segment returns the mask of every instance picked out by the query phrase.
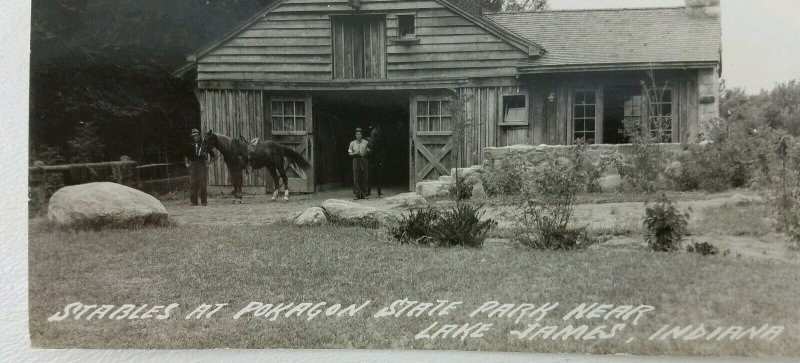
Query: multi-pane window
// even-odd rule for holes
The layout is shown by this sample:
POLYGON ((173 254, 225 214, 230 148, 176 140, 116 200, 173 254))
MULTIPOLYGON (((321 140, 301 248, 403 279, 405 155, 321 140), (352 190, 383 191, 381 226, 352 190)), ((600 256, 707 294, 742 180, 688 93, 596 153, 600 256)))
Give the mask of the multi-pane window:
POLYGON ((648 126, 652 136, 659 142, 667 143, 672 141, 672 93, 670 89, 661 88, 649 89, 649 122, 648 126))
POLYGON ((452 131, 452 115, 449 101, 417 101, 417 131, 424 132, 443 132, 452 131))
POLYGON ((640 94, 635 96, 629 96, 624 99, 624 124, 630 124, 634 125, 639 122, 640 122, 642 114, 642 102, 641 104, 642 97, 640 94))
POLYGON ((272 128, 273 131, 283 131, 287 132, 302 131, 306 131, 306 108, 305 101, 299 100, 277 100, 271 102, 272 128))
POLYGON ((595 126, 596 120, 596 96, 595 91, 576 91, 574 94, 573 109, 573 140, 583 139, 587 143, 595 143, 596 139, 596 130, 595 126))

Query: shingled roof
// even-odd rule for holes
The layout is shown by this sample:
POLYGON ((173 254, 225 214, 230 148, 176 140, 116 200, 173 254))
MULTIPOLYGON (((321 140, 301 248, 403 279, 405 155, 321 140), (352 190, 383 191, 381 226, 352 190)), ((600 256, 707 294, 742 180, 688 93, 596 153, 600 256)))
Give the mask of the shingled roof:
POLYGON ((674 65, 719 64, 721 55, 721 29, 719 17, 692 17, 685 15, 685 7, 668 8, 572 10, 537 12, 521 12, 486 14, 488 18, 513 32, 542 46, 547 51, 542 57, 520 65, 520 73, 536 73, 562 70, 597 69, 631 66, 674 65))

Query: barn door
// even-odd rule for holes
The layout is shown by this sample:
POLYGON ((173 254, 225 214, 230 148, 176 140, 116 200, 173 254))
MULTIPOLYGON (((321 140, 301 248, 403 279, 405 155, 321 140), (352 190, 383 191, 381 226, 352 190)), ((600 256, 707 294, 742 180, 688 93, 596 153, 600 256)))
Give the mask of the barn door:
POLYGON ((386 20, 384 15, 357 15, 355 16, 335 16, 331 18, 333 55, 333 78, 342 79, 386 78, 386 20))
POLYGON ((447 97, 436 97, 416 95, 411 97, 410 113, 411 141, 411 152, 410 189, 414 190, 416 183, 425 180, 434 180, 450 174, 450 169, 455 166, 456 160, 453 133, 453 119, 450 104, 447 97))
MULTIPOLYGON (((270 96, 269 111, 271 126, 271 136, 272 140, 292 148, 303 156, 312 166, 307 170, 291 166, 288 162, 285 166, 289 182, 289 187, 292 192, 314 193, 314 160, 313 139, 312 100, 310 94, 297 97, 270 96)), ((268 188, 273 189, 271 179, 268 183, 268 188)))

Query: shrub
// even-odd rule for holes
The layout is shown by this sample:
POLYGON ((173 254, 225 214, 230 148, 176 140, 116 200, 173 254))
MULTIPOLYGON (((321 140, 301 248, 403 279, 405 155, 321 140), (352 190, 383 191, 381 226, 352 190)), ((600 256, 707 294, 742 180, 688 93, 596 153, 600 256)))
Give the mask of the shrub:
POLYGON ((457 202, 458 201, 466 199, 470 199, 472 196, 472 190, 473 184, 468 182, 463 176, 454 176, 454 182, 450 185, 449 190, 449 195, 453 196, 457 202))
POLYGON ((651 205, 646 205, 645 216, 643 220, 643 224, 646 229, 646 240, 650 248, 655 251, 673 251, 679 249, 683 237, 687 234, 688 218, 688 213, 680 213, 672 201, 662 194, 658 201, 651 205))
POLYGON ((748 185, 752 177, 752 171, 757 160, 758 151, 763 147, 767 131, 761 132, 755 131, 743 124, 735 124, 731 125, 716 121, 705 133, 709 141, 706 145, 691 148, 687 154, 682 155, 680 160, 683 167, 683 173, 675 180, 680 190, 691 190, 700 189, 715 192, 748 185))
POLYGON ((558 203, 543 203, 531 201, 524 207, 518 221, 515 240, 530 248, 546 250, 570 250, 588 246, 590 241, 585 227, 569 227, 569 221, 572 207, 566 198, 560 198, 558 203))
POLYGON ((504 195, 518 195, 522 193, 524 176, 527 171, 531 169, 531 165, 525 161, 521 154, 511 154, 504 162, 508 164, 502 168, 498 168, 492 173, 485 174, 483 183, 486 193, 491 196, 504 195))
POLYGON ((464 203, 459 203, 450 210, 443 213, 440 217, 433 225, 433 237, 443 245, 448 247, 453 246, 481 247, 489 231, 497 225, 497 222, 491 219, 481 220, 484 214, 482 207, 464 203))
POLYGON ((704 256, 711 255, 715 255, 719 253, 719 249, 715 246, 707 242, 695 242, 686 246, 686 251, 690 253, 698 253, 704 256))
POLYGON ((450 210, 443 212, 438 211, 430 207, 415 211, 400 220, 398 226, 390 229, 391 234, 402 243, 408 243, 412 242, 426 244, 435 244, 447 247, 456 246, 481 247, 489 231, 496 226, 497 222, 491 219, 482 220, 484 213, 481 206, 475 206, 464 203, 459 203, 450 210))
POLYGON ((585 186, 586 176, 580 169, 581 148, 575 148, 571 157, 564 159, 548 158, 536 172, 526 176, 527 183, 524 196, 521 200, 521 212, 517 220, 516 236, 515 240, 529 247, 537 249, 574 249, 588 245, 588 239, 585 227, 570 227, 570 221, 577 192, 585 186))
POLYGON ((761 175, 760 184, 765 187, 762 193, 772 209, 778 221, 778 231, 787 234, 794 243, 796 247, 800 247, 800 141, 784 132, 777 132, 772 135, 767 151, 759 155, 761 175))
POLYGON ((390 228, 390 232, 394 238, 398 240, 402 243, 418 243, 429 244, 434 241, 432 234, 432 228, 439 219, 439 212, 430 207, 413 211, 407 216, 402 217, 399 221, 399 225, 395 227, 390 228))

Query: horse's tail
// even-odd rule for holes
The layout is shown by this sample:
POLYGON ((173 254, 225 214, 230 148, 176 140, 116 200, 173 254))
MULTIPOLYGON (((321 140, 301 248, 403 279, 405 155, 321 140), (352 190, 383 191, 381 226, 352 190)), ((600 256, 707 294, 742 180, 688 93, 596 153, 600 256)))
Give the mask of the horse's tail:
POLYGON ((305 170, 311 167, 310 163, 299 153, 292 148, 288 146, 284 145, 280 145, 282 151, 284 156, 288 159, 290 163, 300 167, 305 170))

